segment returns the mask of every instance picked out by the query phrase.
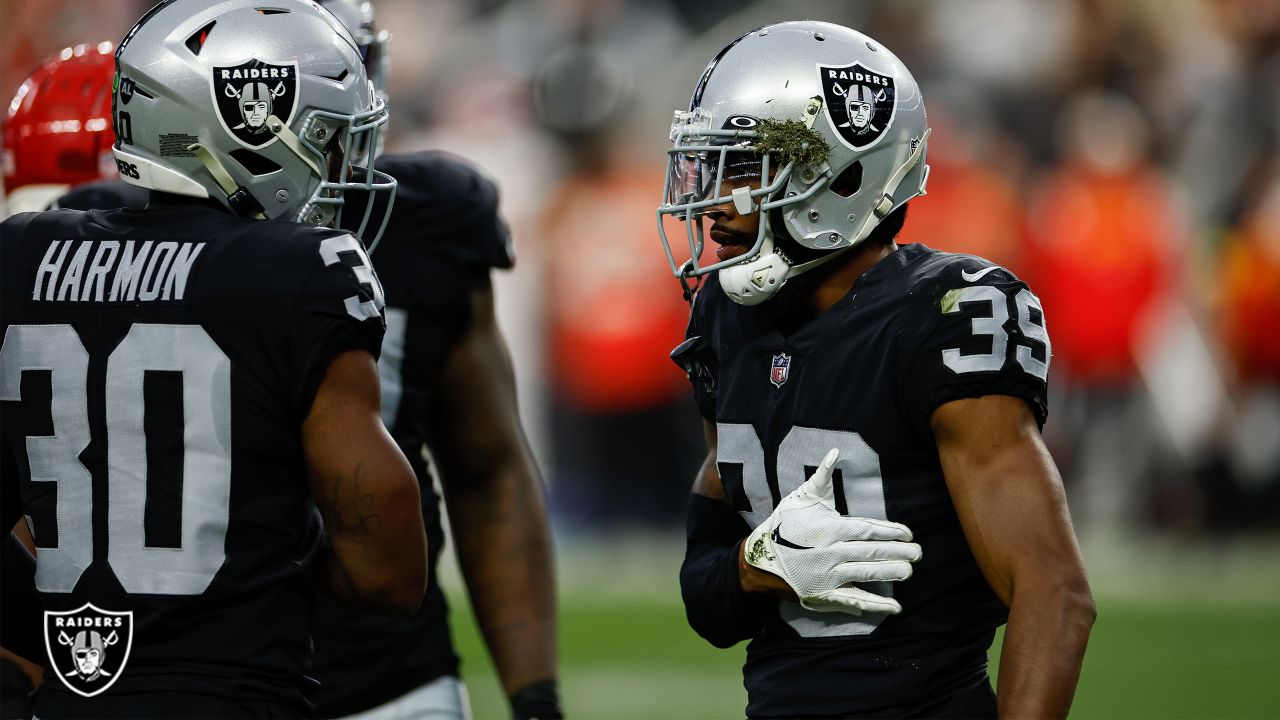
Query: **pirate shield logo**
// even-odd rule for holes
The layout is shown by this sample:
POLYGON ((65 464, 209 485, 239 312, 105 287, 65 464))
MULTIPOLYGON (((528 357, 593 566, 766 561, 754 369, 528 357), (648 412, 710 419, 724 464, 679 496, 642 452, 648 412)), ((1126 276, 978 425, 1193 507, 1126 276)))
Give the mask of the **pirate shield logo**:
POLYGON ((896 107, 896 90, 893 78, 870 70, 858 63, 842 67, 818 66, 828 118, 844 142, 855 149, 863 149, 877 141, 893 121, 896 107))
POLYGON ((274 115, 287 125, 291 122, 297 105, 298 72, 296 62, 282 65, 271 64, 255 59, 234 67, 214 67, 211 88, 220 123, 227 132, 236 138, 239 143, 249 148, 261 148, 273 142, 276 137, 267 126, 267 118, 274 115))
POLYGON ((119 678, 128 660, 131 649, 133 630, 133 613, 106 611, 88 603, 76 610, 63 612, 45 611, 44 624, 46 649, 51 668, 69 690, 86 697, 93 697, 105 691, 119 678))

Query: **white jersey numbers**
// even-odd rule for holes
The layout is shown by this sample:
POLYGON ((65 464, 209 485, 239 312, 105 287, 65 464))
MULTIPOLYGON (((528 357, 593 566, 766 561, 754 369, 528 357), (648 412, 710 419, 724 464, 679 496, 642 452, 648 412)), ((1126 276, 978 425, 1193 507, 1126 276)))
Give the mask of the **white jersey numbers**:
MULTIPOLYGON (((225 538, 229 516, 231 472, 230 361, 202 328, 195 325, 135 324, 107 360, 105 399, 108 462, 106 475, 109 527, 108 564, 129 593, 192 595, 203 593, 225 561, 225 538), (144 528, 148 476, 143 383, 147 372, 173 372, 181 375, 183 432, 181 543, 176 549, 147 547, 144 528)), ((38 546, 36 586, 41 592, 70 593, 93 558, 93 499, 91 475, 78 458, 91 442, 88 412, 88 354, 76 331, 69 325, 11 325, 0 347, 0 400, 21 400, 22 374, 30 370, 50 373, 52 435, 26 438, 32 483, 56 483, 56 544, 51 547, 38 546)))
MULTIPOLYGON (((951 290, 944 295, 940 303, 941 311, 944 315, 959 313, 964 305, 982 303, 989 307, 989 314, 971 318, 971 330, 974 336, 990 336, 991 348, 990 352, 963 354, 960 348, 942 349, 942 363, 956 374, 976 372, 998 372, 1005 366, 1010 335, 1005 326, 1010 317, 1009 298, 1001 288, 988 285, 973 285, 951 290)), ((1015 358, 1024 371, 1043 381, 1047 380, 1052 351, 1040 300, 1025 286, 1014 297, 1019 337, 1015 338, 1015 358), (1037 359, 1032 351, 1035 345, 1042 346, 1044 360, 1037 359)))
POLYGON ((384 293, 379 280, 373 271, 371 263, 363 246, 353 235, 346 234, 325 239, 320 243, 319 252, 326 266, 331 266, 340 262, 339 253, 352 252, 357 259, 357 263, 349 266, 359 282, 368 292, 373 300, 363 300, 358 296, 349 296, 344 300, 347 313, 359 321, 379 317, 385 305, 384 293))
MULTIPOLYGON (((741 466, 742 495, 746 503, 734 506, 753 529, 768 517, 778 501, 799 487, 816 468, 830 449, 839 449, 839 458, 835 467, 837 510, 848 516, 887 520, 883 478, 878 455, 858 433, 793 426, 779 445, 777 455, 776 488, 770 486, 765 469, 764 450, 754 427, 750 424, 717 423, 716 464, 722 467, 722 480, 727 474, 724 465, 741 466)), ((887 615, 873 613, 853 617, 840 613, 810 612, 794 602, 779 603, 780 616, 802 637, 854 636, 871 634, 887 615)), ((893 597, 892 582, 859 584, 867 591, 886 597, 893 597)))

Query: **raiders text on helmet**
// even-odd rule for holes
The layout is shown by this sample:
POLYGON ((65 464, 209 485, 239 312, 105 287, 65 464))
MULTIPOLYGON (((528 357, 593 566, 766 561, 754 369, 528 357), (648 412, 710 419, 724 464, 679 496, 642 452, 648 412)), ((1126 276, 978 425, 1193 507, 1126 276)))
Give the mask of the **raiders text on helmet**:
MULTIPOLYGON (((372 145, 387 117, 386 104, 374 94, 355 42, 330 13, 305 0, 276 0, 267 7, 254 0, 165 0, 145 15, 123 40, 116 54, 117 74, 115 88, 116 159, 131 170, 121 176, 127 182, 155 190, 196 197, 213 197, 243 216, 279 218, 321 225, 331 224, 341 212, 345 190, 354 189, 393 194, 395 183, 388 175, 371 171, 350 178, 349 162, 329 163, 328 155, 349 155, 359 144, 372 145)), ((368 203, 358 231, 364 237, 374 203, 368 203)), ((373 225, 380 235, 385 215, 373 225)))
POLYGON ((790 277, 814 268, 864 240, 887 215, 924 191, 929 171, 925 159, 929 131, 923 101, 916 82, 901 60, 871 38, 841 25, 799 20, 753 30, 727 46, 709 63, 695 89, 688 111, 676 111, 663 200, 658 210, 659 231, 673 271, 681 280, 719 270, 723 290, 738 303, 753 305, 771 298, 790 277), (714 207, 731 203, 739 214, 764 213, 754 246, 741 256, 703 266, 700 261, 706 242, 703 215, 714 207), (829 253, 798 265, 775 249, 775 236, 788 236, 804 247, 829 253), (662 219, 669 215, 684 220, 688 246, 682 262, 674 251, 662 219), (726 187, 749 166, 760 187, 726 187), (825 144, 817 153, 808 145, 825 144), (789 143, 799 148, 782 153, 789 143))

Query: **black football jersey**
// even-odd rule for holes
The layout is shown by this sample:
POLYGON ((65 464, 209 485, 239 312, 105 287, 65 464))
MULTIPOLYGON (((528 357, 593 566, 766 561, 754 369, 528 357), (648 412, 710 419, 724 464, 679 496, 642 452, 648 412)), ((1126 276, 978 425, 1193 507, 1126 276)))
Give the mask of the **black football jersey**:
POLYGON ((782 600, 761 634, 749 643, 744 673, 751 717, 904 716, 927 712, 927 703, 986 680, 986 651, 1008 612, 986 583, 969 549, 946 486, 930 424, 932 411, 949 400, 993 394, 1024 398, 1041 424, 1045 420, 1049 342, 1039 301, 1021 280, 984 260, 908 244, 870 268, 839 303, 790 336, 779 334, 765 307, 739 307, 723 293, 713 275, 696 297, 688 335, 700 338, 690 372, 701 413, 718 427, 717 463, 729 504, 744 518, 743 535, 764 520, 781 500, 812 474, 830 448, 840 449, 834 485, 838 510, 848 515, 885 519, 907 525, 924 550, 910 580, 866 585, 868 590, 897 599, 904 610, 898 616, 811 612, 782 600))
POLYGON ((51 205, 52 209, 101 210, 120 208, 143 209, 147 205, 150 192, 143 188, 129 184, 121 180, 102 180, 77 185, 61 196, 51 205))
MULTIPOLYGON (((38 547, 37 583, 47 612, 74 611, 88 603, 105 611, 132 613, 131 641, 121 631, 105 652, 129 655, 108 689, 96 697, 81 698, 48 673, 34 710, 40 717, 96 716, 124 706, 132 713, 187 716, 225 711, 231 701, 300 713, 309 712, 310 615, 316 591, 309 555, 309 493, 299 430, 330 360, 341 352, 362 348, 377 356, 384 330, 380 290, 361 243, 348 233, 280 221, 248 221, 198 203, 145 210, 59 211, 15 216, 0 225, 0 405, 6 502, 13 484, 20 490, 20 507, 7 501, 2 519, 6 526, 25 514, 38 547), (182 699, 182 707, 147 707, 155 692, 182 699), (219 710, 202 709, 200 697, 214 698, 219 710)), ((53 637, 49 653, 71 653, 69 638, 53 637)))
MULTIPOLYGON (((315 676, 322 684, 318 713, 325 718, 350 714, 380 705, 440 676, 458 674, 458 663, 447 624, 447 607, 435 572, 444 541, 440 506, 422 450, 432 443, 428 414, 450 354, 468 330, 471 314, 470 291, 488 280, 490 268, 511 268, 510 236, 497 211, 498 193, 494 184, 456 158, 437 151, 379 157, 375 167, 397 179, 398 188, 387 228, 372 257, 386 292, 387 332, 379 365, 384 422, 414 468, 422 488, 423 512, 431 555, 427 594, 419 611, 411 618, 397 619, 355 614, 320 600, 315 616, 315 676)), ((360 199, 350 192, 343 220, 355 222, 362 216, 360 199)))

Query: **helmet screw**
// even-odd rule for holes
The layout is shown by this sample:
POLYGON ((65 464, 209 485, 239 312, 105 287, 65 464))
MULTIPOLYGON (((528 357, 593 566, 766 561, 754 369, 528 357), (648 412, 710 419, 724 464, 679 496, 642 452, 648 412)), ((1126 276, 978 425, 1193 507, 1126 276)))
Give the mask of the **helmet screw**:
POLYGON ((282 124, 278 122, 274 122, 270 124, 269 129, 274 133, 279 133, 282 129, 282 124))
POLYGON ((282 203, 288 202, 290 196, 289 192, 285 189, 279 189, 275 194, 275 198, 277 202, 282 203))
POLYGON ((817 210, 810 210, 808 214, 809 221, 817 221, 819 218, 819 214, 817 210))
POLYGON ((327 129, 323 126, 319 126, 313 133, 317 140, 324 140, 327 135, 327 129))
POLYGON ((794 191, 790 191, 786 193, 786 197, 794 197, 798 194, 794 191))
POLYGON ((839 234, 833 233, 828 236, 828 241, 834 244, 838 242, 840 238, 839 234))

